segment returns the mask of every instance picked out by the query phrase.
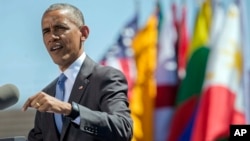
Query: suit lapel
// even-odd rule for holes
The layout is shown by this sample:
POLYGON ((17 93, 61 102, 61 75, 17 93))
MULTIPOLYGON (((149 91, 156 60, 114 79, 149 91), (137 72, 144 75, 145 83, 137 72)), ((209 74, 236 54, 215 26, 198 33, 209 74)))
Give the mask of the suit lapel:
MULTIPOLYGON (((87 86, 88 86, 89 80, 90 79, 88 79, 92 72, 94 68, 95 62, 92 60, 87 56, 86 57, 82 65, 75 81, 68 101, 70 104, 73 101, 77 103, 79 103, 83 96, 87 86)), ((71 121, 67 119, 65 119, 66 121, 64 123, 61 135, 62 135, 61 138, 62 140, 64 136, 71 121)))
POLYGON ((69 103, 71 103, 73 101, 77 103, 79 103, 87 86, 89 82, 89 80, 88 78, 91 74, 93 70, 95 64, 87 55, 86 57, 83 64, 82 65, 80 70, 78 74, 73 87, 69 98, 69 103))

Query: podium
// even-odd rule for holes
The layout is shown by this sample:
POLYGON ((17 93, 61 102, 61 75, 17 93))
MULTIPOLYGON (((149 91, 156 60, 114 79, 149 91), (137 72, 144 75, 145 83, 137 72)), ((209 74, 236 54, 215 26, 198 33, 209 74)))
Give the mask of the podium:
POLYGON ((0 141, 27 141, 25 137, 21 136, 18 136, 14 137, 10 137, 4 138, 0 138, 0 141))

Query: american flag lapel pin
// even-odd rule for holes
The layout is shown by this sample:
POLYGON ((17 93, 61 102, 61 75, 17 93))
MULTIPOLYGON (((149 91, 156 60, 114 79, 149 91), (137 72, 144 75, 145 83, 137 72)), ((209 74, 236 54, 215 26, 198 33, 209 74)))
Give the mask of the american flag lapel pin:
POLYGON ((79 88, 79 90, 83 89, 83 86, 79 86, 78 90, 79 88))

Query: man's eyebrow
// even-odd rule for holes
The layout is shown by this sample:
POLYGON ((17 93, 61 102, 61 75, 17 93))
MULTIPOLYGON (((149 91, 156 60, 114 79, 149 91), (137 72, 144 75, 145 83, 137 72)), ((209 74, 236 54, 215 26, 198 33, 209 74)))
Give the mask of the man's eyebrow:
POLYGON ((46 30, 51 28, 49 27, 54 27, 52 28, 63 26, 64 27, 68 27, 67 24, 61 23, 57 23, 48 27, 45 27, 41 30, 46 30))
POLYGON ((53 25, 52 24, 52 28, 67 28, 68 30, 69 26, 67 24, 63 23, 57 23, 53 25))

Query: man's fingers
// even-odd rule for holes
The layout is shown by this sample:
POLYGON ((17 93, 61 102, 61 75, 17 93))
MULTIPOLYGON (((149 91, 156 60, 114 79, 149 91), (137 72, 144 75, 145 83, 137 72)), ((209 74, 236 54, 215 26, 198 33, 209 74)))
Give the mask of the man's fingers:
POLYGON ((22 108, 22 111, 26 111, 28 107, 32 107, 32 103, 34 100, 35 98, 36 100, 36 96, 39 94, 32 96, 28 98, 26 102, 24 104, 22 108))
POLYGON ((24 104, 22 108, 22 111, 26 111, 29 106, 30 108, 30 101, 31 103, 30 97, 24 104))
POLYGON ((22 108, 22 111, 25 111, 30 107, 34 108, 41 112, 59 113, 63 113, 62 112, 60 107, 63 105, 62 101, 59 100, 54 97, 51 96, 43 92, 40 92, 35 95, 29 98, 28 99, 24 104, 22 108))

